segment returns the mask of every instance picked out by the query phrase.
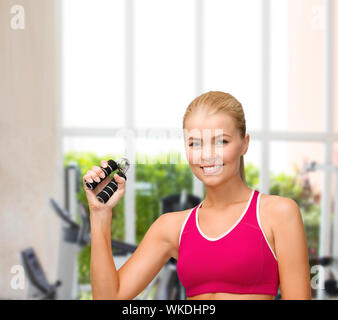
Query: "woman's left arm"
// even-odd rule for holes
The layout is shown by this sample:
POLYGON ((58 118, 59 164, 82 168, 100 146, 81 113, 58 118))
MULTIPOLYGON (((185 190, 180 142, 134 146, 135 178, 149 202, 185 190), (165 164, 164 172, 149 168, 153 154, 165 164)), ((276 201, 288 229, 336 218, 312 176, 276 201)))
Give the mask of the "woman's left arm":
POLYGON ((278 263, 281 293, 282 299, 291 300, 308 300, 312 299, 311 295, 310 274, 310 268, 308 254, 308 248, 304 226, 301 214, 298 205, 294 200, 289 198, 280 197, 273 207, 274 222, 273 220, 273 232, 275 244, 275 249, 278 263))

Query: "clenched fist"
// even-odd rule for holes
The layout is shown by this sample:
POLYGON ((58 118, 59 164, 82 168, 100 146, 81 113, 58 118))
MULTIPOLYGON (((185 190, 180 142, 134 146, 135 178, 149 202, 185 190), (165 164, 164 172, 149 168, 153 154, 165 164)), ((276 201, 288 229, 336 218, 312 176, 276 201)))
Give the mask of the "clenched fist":
MULTIPOLYGON (((94 190, 91 190, 86 186, 85 181, 91 183, 94 181, 99 182, 105 177, 105 173, 101 168, 97 166, 93 166, 83 177, 83 183, 87 198, 90 211, 95 212, 111 210, 118 202, 124 194, 125 190, 125 184, 126 180, 117 174, 116 173, 112 176, 118 185, 118 188, 106 203, 101 203, 96 197, 97 194, 101 192, 104 188, 112 179, 108 176, 99 184, 98 184, 94 190)), ((108 167, 108 163, 106 160, 102 160, 100 164, 104 168, 108 167)))

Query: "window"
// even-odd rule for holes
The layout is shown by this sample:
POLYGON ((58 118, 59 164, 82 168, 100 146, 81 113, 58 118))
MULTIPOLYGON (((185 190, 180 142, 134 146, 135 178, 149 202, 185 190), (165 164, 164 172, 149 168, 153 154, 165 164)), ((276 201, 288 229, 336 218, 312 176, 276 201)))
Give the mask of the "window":
MULTIPOLYGON (((181 130, 184 112, 189 103, 198 95, 209 90, 218 90, 231 93, 242 103, 247 121, 247 132, 251 135, 250 147, 244 159, 246 164, 252 163, 259 168, 259 189, 264 193, 269 193, 274 183, 269 174, 284 173, 290 175, 295 174, 293 169, 307 161, 318 160, 324 164, 332 161, 337 165, 338 118, 337 103, 329 108, 325 101, 335 101, 327 88, 334 94, 338 91, 333 89, 333 81, 325 71, 326 65, 336 78, 338 65, 333 68, 333 39, 325 36, 325 1, 200 0, 145 0, 132 2, 105 0, 73 0, 63 2, 63 116, 65 149, 82 148, 81 144, 99 152, 111 152, 110 145, 120 152, 143 152, 148 155, 158 154, 175 149, 184 156, 183 140, 178 136, 169 137, 169 130, 181 130), (116 139, 115 135, 118 130, 126 127, 134 132, 135 140, 132 144, 122 138, 116 139), (162 130, 160 135, 142 135, 154 129, 162 130)), ((331 199, 330 176, 320 172, 311 174, 311 181, 321 193, 327 208, 331 199)), ((134 206, 126 206, 126 227, 134 225, 134 206)), ((337 20, 332 17, 338 14, 338 6, 335 6, 335 13, 331 10, 332 27, 337 30, 337 20)), ((135 187, 130 184, 128 202, 135 198, 135 187)), ((134 232, 128 232, 126 240, 134 243, 135 237, 134 232)), ((324 254, 330 246, 325 241, 320 254, 324 254)), ((321 220, 326 220, 330 213, 321 211, 321 220)), ((194 181, 195 190, 201 191, 198 181, 194 181)), ((330 229, 324 224, 323 235, 330 229)), ((129 182, 136 183, 132 177, 129 182)))

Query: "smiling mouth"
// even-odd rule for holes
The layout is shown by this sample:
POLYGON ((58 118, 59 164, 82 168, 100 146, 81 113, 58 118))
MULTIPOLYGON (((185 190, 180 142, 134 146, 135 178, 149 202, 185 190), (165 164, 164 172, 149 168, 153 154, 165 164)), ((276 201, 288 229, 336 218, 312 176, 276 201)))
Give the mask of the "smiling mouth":
POLYGON ((200 168, 204 171, 202 172, 206 175, 212 175, 219 172, 224 165, 223 163, 222 165, 206 166, 200 166, 200 168))

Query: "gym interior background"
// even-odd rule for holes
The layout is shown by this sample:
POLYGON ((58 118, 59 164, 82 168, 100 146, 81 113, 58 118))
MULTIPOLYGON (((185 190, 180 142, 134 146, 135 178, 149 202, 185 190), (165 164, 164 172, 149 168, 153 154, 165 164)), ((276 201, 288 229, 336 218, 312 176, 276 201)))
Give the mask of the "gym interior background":
MULTIPOLYGON (((90 299, 90 288, 88 280, 88 245, 81 248, 65 243, 63 232, 64 224, 50 204, 51 197, 65 208, 71 187, 65 171, 75 163, 83 171, 107 155, 146 156, 150 158, 165 157, 168 151, 181 155, 178 165, 135 164, 129 169, 126 194, 116 213, 113 236, 122 241, 137 245, 151 223, 161 212, 161 199, 184 190, 197 197, 203 197, 204 191, 200 182, 189 173, 186 165, 182 136, 168 133, 180 131, 185 108, 198 94, 211 90, 219 90, 231 93, 242 103, 246 115, 247 131, 251 137, 250 147, 244 159, 248 184, 262 192, 291 197, 299 204, 306 227, 311 261, 314 267, 322 256, 331 256, 334 260, 323 277, 332 278, 338 273, 338 192, 337 188, 338 148, 338 67, 337 63, 338 3, 334 0, 127 0, 123 1, 101 0, 0 0, 0 121, 1 151, 0 166, 1 178, 0 235, 0 299, 31 299, 28 278, 21 287, 18 276, 22 262, 20 253, 27 248, 33 248, 50 283, 61 280, 58 297, 90 299), (73 274, 61 267, 74 257, 73 274), (135 133, 135 139, 128 139, 122 134, 127 129, 135 133), (71 289, 63 279, 73 279, 75 284, 71 289)), ((313 297, 319 299, 331 298, 323 290, 314 289, 313 297)), ((84 200, 82 191, 75 189, 80 200, 84 200)))

